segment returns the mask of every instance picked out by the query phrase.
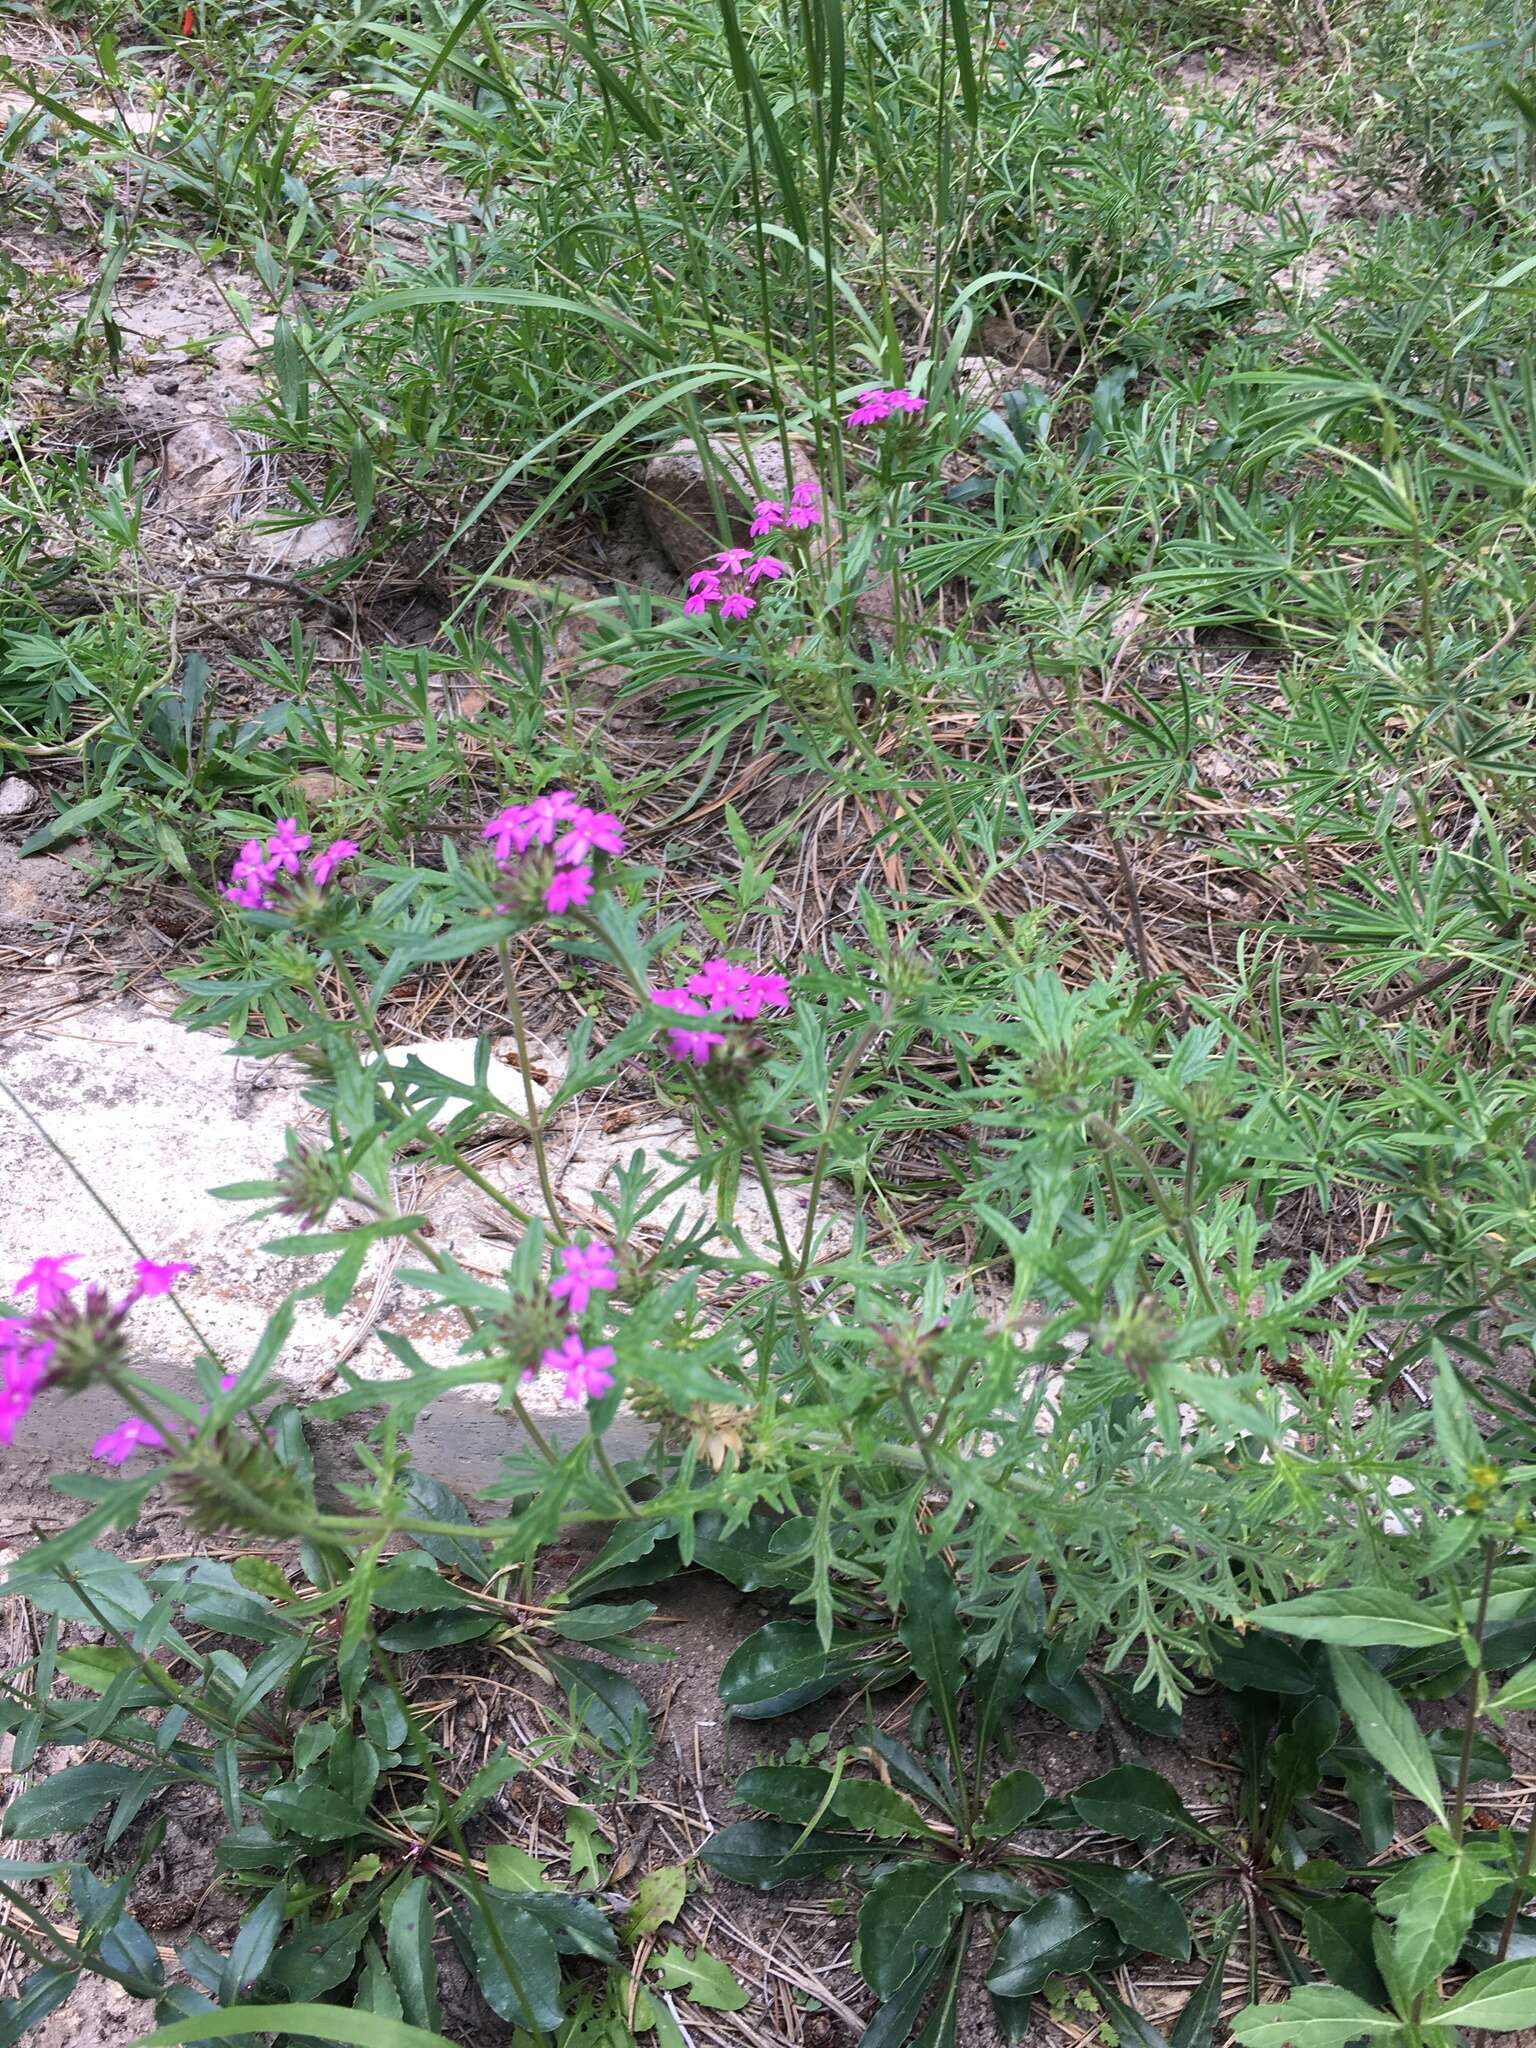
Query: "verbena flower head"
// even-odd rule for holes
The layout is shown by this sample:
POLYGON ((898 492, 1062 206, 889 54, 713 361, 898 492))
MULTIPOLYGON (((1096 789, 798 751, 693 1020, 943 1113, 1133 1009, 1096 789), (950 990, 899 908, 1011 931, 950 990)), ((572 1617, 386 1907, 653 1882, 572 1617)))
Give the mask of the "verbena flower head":
POLYGON ((563 1399, 572 1403, 600 1399, 610 1391, 614 1382, 615 1351, 608 1345, 584 1346, 578 1334, 572 1332, 567 1334, 559 1347, 546 1350, 541 1361, 546 1368, 565 1373, 563 1399))
POLYGON ((584 806, 578 806, 569 817, 566 830, 555 842, 556 860, 577 865, 587 862, 595 851, 617 857, 623 853, 625 845, 621 821, 612 813, 598 812, 584 806))
POLYGON ((361 850, 357 843, 343 838, 333 842, 312 858, 308 867, 309 878, 316 887, 323 889, 330 881, 337 867, 357 857, 361 850))
MULTIPOLYGON (((673 1056, 682 1062, 705 1066, 713 1051, 724 1046, 726 1042, 724 1035, 709 1028, 689 1026, 667 1027, 666 1036, 673 1056)), ((691 1018, 705 1018, 708 1014, 707 1005, 683 989, 653 991, 652 999, 656 1004, 691 1018)))
POLYGON ((562 915, 590 900, 594 892, 593 870, 587 864, 575 867, 557 869, 545 890, 545 905, 551 915, 562 915))
POLYGON ((123 1307, 130 1307, 138 1300, 159 1297, 170 1293, 179 1278, 196 1270, 193 1265, 183 1262, 158 1262, 142 1258, 135 1263, 135 1284, 123 1307))
POLYGON ((897 414, 919 414, 925 410, 926 399, 904 387, 867 387, 858 394, 858 401, 846 416, 846 425, 851 428, 884 424, 897 414))
POLYGON ((712 558, 719 574, 736 577, 743 574, 752 558, 751 553, 748 549, 733 546, 720 551, 712 558))
POLYGON ((622 855, 625 843, 621 819, 580 803, 569 791, 557 790, 524 803, 507 805, 482 828, 498 866, 509 872, 511 902, 496 907, 559 916, 588 902, 595 892, 594 854, 622 855))
POLYGON ((720 587, 720 574, 716 569, 703 568, 694 572, 687 581, 690 593, 702 593, 709 597, 719 596, 720 587))
POLYGON ((9 1447, 14 1440, 15 1431, 42 1385, 50 1368, 54 1348, 51 1341, 36 1335, 29 1319, 17 1317, 0 1318, 0 1447, 9 1447))
POLYGON ((618 1279, 612 1249, 605 1243, 599 1240, 585 1244, 575 1243, 562 1248, 559 1253, 560 1271, 550 1280, 549 1293, 554 1300, 564 1302, 570 1314, 576 1316, 584 1315, 594 1293, 609 1293, 618 1287, 618 1279))
POLYGON ((70 1291, 84 1283, 80 1277, 69 1273, 67 1269, 81 1254, 41 1255, 13 1287, 13 1295, 17 1297, 30 1293, 34 1295, 33 1314, 41 1318, 68 1302, 70 1291))
POLYGON ((772 972, 760 973, 734 962, 715 960, 707 963, 685 983, 687 991, 705 1003, 710 1010, 739 1021, 753 1021, 766 1009, 781 1009, 787 1007, 789 1000, 788 982, 784 976, 772 972))
POLYGON ((706 614, 711 603, 717 601, 720 594, 718 582, 711 589, 699 591, 687 596, 683 608, 686 615, 696 616, 706 614))
POLYGON ((753 509, 753 517, 748 529, 750 538, 762 538, 784 523, 787 509, 778 501, 766 499, 755 502, 753 509))
MULTIPOLYGON (((305 862, 302 857, 312 847, 311 835, 300 832, 295 818, 282 818, 264 844, 255 838, 244 841, 232 865, 230 882, 222 892, 226 900, 244 909, 271 910, 285 907, 285 892, 293 892, 295 883, 306 883, 318 898, 342 862, 355 858, 361 850, 356 843, 340 838, 305 862), (279 887, 280 877, 289 879, 279 887)), ((287 901, 302 900, 302 895, 287 894, 287 901)))
POLYGON ((786 573, 786 564, 776 557, 766 554, 751 562, 746 572, 746 581, 750 587, 762 579, 776 581, 786 573))
POLYGON ((738 590, 726 593, 720 600, 719 605, 720 616, 729 619, 736 619, 748 617, 756 607, 756 601, 744 591, 738 590))
POLYGON ((155 1426, 136 1416, 130 1416, 97 1439, 92 1447, 91 1456, 119 1466, 141 1449, 164 1447, 165 1438, 155 1426))

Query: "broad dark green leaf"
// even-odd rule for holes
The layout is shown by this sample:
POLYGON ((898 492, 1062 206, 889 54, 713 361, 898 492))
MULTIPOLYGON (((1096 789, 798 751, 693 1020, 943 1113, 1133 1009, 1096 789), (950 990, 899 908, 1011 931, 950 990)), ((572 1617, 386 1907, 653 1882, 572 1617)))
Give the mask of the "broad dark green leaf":
POLYGON ((910 2037, 925 1999, 945 1959, 941 1948, 926 1954, 894 1994, 879 2007, 859 2041, 858 2048, 902 2048, 910 2037))
POLYGON ((870 1987, 882 2000, 891 1998, 928 1955, 942 1950, 962 1907, 952 1867, 914 1862, 899 1865, 876 1880, 866 1895, 859 1914, 858 1967, 870 1987))
POLYGON ((954 1753, 958 1732, 958 1697, 964 1674, 964 1635, 959 1618, 959 1602, 953 1574, 941 1558, 931 1558, 908 1575, 903 1590, 903 1612, 897 1632, 911 1659, 913 1671, 925 1686, 954 1753))
POLYGON ((558 1955, 549 1933, 526 1909, 526 1898, 513 1899, 493 1891, 482 1891, 480 1904, 469 1906, 462 1924, 473 1955, 478 1987, 493 2011, 504 2019, 536 2033, 556 2028, 563 2018, 558 1955))
POLYGON ((559 1953, 585 1956, 604 1962, 614 1961, 618 1952, 618 1939, 608 1918, 591 1900, 564 1892, 538 1891, 521 1893, 516 1902, 526 1914, 545 1928, 559 1953))
POLYGON ((1092 1911, 1111 1923, 1124 1942, 1142 1951, 1180 1961, 1188 1960, 1192 1943, 1185 1912, 1174 1894, 1149 1874, 1083 1859, 1055 1859, 1051 1866, 1092 1911))
POLYGON ((435 1920, 430 1889, 424 1877, 412 1878, 396 1896, 390 1908, 386 1928, 387 1952, 391 1977, 401 1995, 405 2019, 418 2026, 434 2030, 442 2024, 437 1989, 437 1966, 433 1948, 435 1920))
POLYGON ((1164 1705, 1152 1686, 1136 1690, 1114 1675, 1105 1673, 1100 1681, 1116 1711, 1128 1725, 1162 1740, 1176 1740, 1182 1735, 1183 1721, 1181 1710, 1164 1705))
POLYGON ((857 1838, 815 1830, 801 1842, 802 1827, 776 1821, 750 1821, 730 1824, 710 1837, 699 1852, 702 1860, 725 1877, 760 1890, 822 1874, 865 1850, 857 1838))
POLYGON ((228 2007, 236 2003, 245 1987, 260 1976, 273 1953, 287 1914, 287 1887, 280 1882, 269 1889, 246 1916, 239 1929, 223 1969, 218 1989, 220 2003, 228 2007))
POLYGON ((644 1699, 630 1681, 597 1661, 547 1653, 546 1662, 565 1690, 573 1712, 598 1742, 611 1751, 623 1753, 648 1735, 649 1715, 644 1699))
POLYGON ((1071 1805, 1086 1826, 1139 1843, 1156 1843, 1172 1833, 1203 1833, 1185 1807, 1176 1789, 1164 1776, 1144 1766, 1125 1764, 1074 1789, 1068 1796, 1071 1805))
POLYGON ((1318 1789, 1322 1776, 1322 1759, 1335 1745, 1339 1729, 1339 1711, 1332 1701, 1320 1695, 1303 1702, 1286 1729, 1273 1743, 1270 1754, 1271 1780, 1266 1819, 1266 1838, 1273 1840, 1299 1800, 1310 1798, 1318 1789))
POLYGON ((767 1765, 752 1767, 741 1776, 734 1794, 734 1801, 783 1820, 804 1825, 822 1809, 832 1785, 832 1772, 818 1767, 797 1765, 767 1765))
POLYGON ((1170 2048, 1161 2032, 1133 2007, 1128 2005, 1101 1979, 1090 1972, 1087 1977, 1090 1988, 1110 2018, 1118 2048, 1170 2048))
POLYGON ((358 1950, 371 1922, 371 1911, 344 1914, 329 1921, 297 1923, 268 1961, 262 1977, 262 1985, 278 1987, 298 2004, 310 2001, 344 1981, 355 1967, 358 1950))
POLYGON ((990 1839, 1005 1838, 1024 1826, 1039 1811, 1046 1797, 1045 1787, 1033 1772, 1021 1769, 1010 1772, 994 1782, 988 1793, 977 1832, 990 1839))
MULTIPOLYGON (((58 1834, 74 1834, 89 1825, 107 1804, 142 1784, 148 1775, 142 1767, 102 1762, 71 1765, 14 1796, 0 1818, 0 1835, 7 1839, 35 1840, 58 1834)), ((168 1777, 160 1776, 159 1784, 171 1782, 168 1777)))
POLYGON ((1303 1930, 1310 1955, 1329 1980, 1374 2005, 1387 2005, 1388 1996, 1375 1962, 1373 1940, 1376 1917, 1371 1901, 1360 1894, 1342 1893, 1334 1897, 1313 1900, 1302 1911, 1303 1930))
POLYGON ((1032 1704, 1080 1732, 1093 1733, 1102 1725, 1103 1711, 1101 1702, 1085 1678, 1078 1675, 1059 1683, 1052 1679, 1042 1665, 1037 1664, 1024 1681, 1022 1695, 1032 1704))
POLYGON ((1168 2036, 1169 2048, 1211 2048, 1221 2016, 1226 1958, 1230 1942, 1224 1940, 1212 1957, 1204 1975, 1189 1996, 1168 2036))
POLYGON ((1230 1691, 1251 1691, 1300 1697, 1310 1696, 1318 1690, 1318 1676, 1304 1653, 1283 1640, 1251 1631, 1241 1635, 1217 1635, 1210 1644, 1212 1675, 1230 1691))
POLYGON ((323 1842, 338 1841, 371 1832, 368 1821, 349 1802, 320 1783, 282 1783, 264 1795, 260 1803, 261 1809, 268 1822, 305 1840, 323 1842))
POLYGON ((765 1625, 739 1645, 727 1660, 719 1680, 720 1699, 730 1712, 745 1719, 768 1718, 787 1713, 827 1694, 857 1669, 856 1653, 862 1641, 835 1634, 830 1648, 824 1648, 815 1624, 777 1621, 765 1625))
POLYGON ((1498 1874, 1461 1851, 1435 1848, 1415 1857, 1376 1889, 1377 1912, 1395 1922, 1393 1974, 1412 1998, 1427 1990, 1457 1959, 1477 1911, 1501 1886, 1498 1874))
POLYGON ((1045 1894, 1037 1904, 1008 1924, 995 1950, 986 1979, 988 1990, 998 1997, 1019 2000, 1041 1990, 1053 1975, 1068 1975, 1091 1967, 1106 1954, 1115 1941, 1110 1929, 1068 1890, 1045 1894))

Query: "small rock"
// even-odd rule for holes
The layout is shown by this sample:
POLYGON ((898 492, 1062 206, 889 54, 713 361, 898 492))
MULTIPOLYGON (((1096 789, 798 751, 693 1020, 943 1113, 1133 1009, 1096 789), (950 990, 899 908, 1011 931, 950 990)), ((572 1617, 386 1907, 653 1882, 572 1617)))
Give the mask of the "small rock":
POLYGON ((233 507, 245 476, 246 456, 238 437, 226 424, 214 418, 193 419, 173 432, 166 442, 161 471, 161 501, 164 508, 182 517, 205 519, 233 507))
MULTIPOLYGON (((687 577, 723 545, 699 447, 686 437, 651 458, 643 473, 640 490, 645 519, 657 543, 679 573, 687 577)), ((761 498, 785 498, 796 483, 817 481, 815 468, 803 443, 790 441, 791 467, 787 473, 779 440, 766 438, 750 443, 746 455, 739 441, 716 435, 706 443, 729 521, 731 542, 747 545, 752 503, 761 498)))
POLYGON ((299 773, 292 778, 292 788, 295 794, 301 796, 310 804, 325 803, 347 792, 350 786, 333 772, 322 770, 310 770, 299 773))
POLYGON ((957 395, 966 405, 998 410, 1009 395, 1028 390, 1053 398, 1058 394, 1061 380, 1045 372, 983 355, 965 355, 955 365, 954 386, 957 395))
MULTIPOLYGON (((478 1040, 460 1039, 387 1048, 385 1057, 389 1065, 399 1068, 413 1059, 447 1079, 472 1087, 478 1040)), ((542 1114, 551 1099, 551 1090, 532 1074, 525 1080, 520 1070, 492 1053, 485 1080, 489 1092, 508 1109, 514 1122, 526 1124, 530 1102, 535 1113, 542 1114)), ((449 1097, 429 1120, 434 1128, 443 1128, 466 1106, 464 1097, 449 1097)))
POLYGON ((285 571, 319 567, 343 560, 357 548, 359 535, 355 518, 350 514, 328 515, 307 524, 259 534, 253 538, 265 564, 274 570, 285 571))
POLYGON ((35 787, 21 777, 9 776, 0 781, 0 821, 22 816, 38 802, 38 792, 35 787))

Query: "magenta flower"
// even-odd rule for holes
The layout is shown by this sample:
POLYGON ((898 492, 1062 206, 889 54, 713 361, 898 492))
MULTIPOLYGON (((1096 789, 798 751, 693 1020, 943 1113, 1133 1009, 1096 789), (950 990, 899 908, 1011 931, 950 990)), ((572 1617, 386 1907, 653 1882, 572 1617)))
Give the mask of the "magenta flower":
POLYGON ((733 620, 748 617, 756 607, 756 601, 744 591, 737 590, 727 593, 719 602, 720 617, 733 620))
POLYGON ((338 866, 357 857, 361 850, 357 843, 343 838, 335 841, 312 857, 308 865, 308 878, 315 887, 324 889, 338 866))
POLYGON ((821 495, 821 487, 815 479, 805 479, 795 484, 791 492, 790 503, 792 507, 802 507, 815 506, 821 495))
POLYGON ((546 908, 551 915, 563 915, 571 909, 585 904, 593 894, 593 873, 590 866, 583 865, 578 867, 557 870, 549 882, 545 895, 546 908))
POLYGON ((585 806, 578 806, 568 816, 568 830, 554 843, 557 861, 577 865, 584 864, 595 851, 616 856, 623 854, 624 841, 621 821, 613 814, 595 811, 585 806))
POLYGON ((733 962, 718 960, 708 962, 687 981, 686 989, 706 1003, 711 1014, 721 1013, 739 1021, 753 1021, 766 1009, 783 1009, 789 1004, 789 990, 786 978, 778 973, 760 973, 733 962))
POLYGON ((507 806, 484 826, 482 836, 492 841, 497 862, 505 865, 513 853, 522 854, 534 845, 550 846, 569 817, 583 808, 570 793, 562 790, 545 794, 525 804, 507 806))
POLYGON ((695 616, 706 614, 710 604, 719 597, 718 585, 714 591, 694 593, 686 599, 683 608, 685 614, 695 616))
POLYGON ((48 1314, 67 1302, 69 1291, 83 1283, 80 1278, 69 1273, 67 1268, 80 1254, 69 1254, 58 1256, 39 1256, 11 1290, 16 1297, 28 1292, 35 1293, 34 1313, 40 1316, 48 1314))
POLYGON ((850 428, 881 424, 890 416, 891 406, 885 390, 870 386, 859 394, 859 401, 849 412, 846 418, 846 425, 850 428))
POLYGON ((159 1430, 139 1417, 131 1416, 97 1439, 92 1447, 91 1456, 119 1466, 142 1448, 162 1448, 166 1440, 159 1430))
POLYGON ((0 1447, 9 1447, 13 1441, 16 1427, 28 1410, 47 1372, 55 1347, 51 1340, 36 1341, 28 1321, 17 1318, 0 1318, 0 1447))
POLYGON ((886 395, 891 411, 917 415, 925 411, 927 399, 905 388, 897 388, 888 391, 886 395))
POLYGON ((757 502, 753 508, 753 517, 748 530, 750 538, 761 538, 783 524, 785 517, 785 508, 777 501, 765 499, 757 502))
POLYGON ((764 578, 775 582, 786 573, 786 564, 772 555, 763 555, 751 563, 746 573, 746 580, 749 587, 764 578))
MULTIPOLYGON (((667 1028, 666 1034, 673 1057, 682 1062, 703 1065, 707 1063, 712 1051, 727 1044, 722 1033, 705 1028, 679 1026, 667 1028)), ((658 1005, 690 1017, 700 1018, 708 1016, 706 1006, 684 989, 653 991, 652 1000, 658 1005)))
POLYGON ((720 575, 718 571, 710 568, 702 568, 691 575, 688 581, 688 589, 690 593, 702 593, 707 597, 717 597, 720 592, 720 575))
POLYGON ((742 574, 751 558, 750 551, 744 548, 732 546, 719 552, 712 558, 720 574, 738 576, 742 574))
POLYGON ((573 1244, 562 1248, 559 1255, 562 1270, 550 1280, 549 1293, 553 1300, 566 1302, 569 1315, 579 1316, 585 1313, 594 1292, 612 1292, 618 1285, 613 1252, 607 1244, 599 1240, 584 1244, 573 1244))
POLYGON ((788 510, 787 521, 789 528, 797 530, 808 530, 821 524, 821 513, 814 503, 809 501, 802 503, 792 503, 788 510))
POLYGON ((280 871, 298 875, 300 869, 300 856, 310 848, 312 842, 310 834, 299 832, 297 818, 283 818, 278 821, 276 830, 268 839, 266 849, 269 879, 280 871))
POLYGON ((614 1376, 615 1352, 608 1344, 585 1348, 578 1334, 570 1332, 559 1347, 544 1350, 541 1362, 545 1367, 565 1373, 564 1399, 571 1403, 599 1399, 612 1388, 614 1376))
POLYGON ((124 1308, 129 1307, 139 1300, 159 1297, 170 1293, 179 1278, 197 1270, 192 1264, 181 1262, 161 1263, 141 1258, 135 1264, 135 1282, 124 1308))

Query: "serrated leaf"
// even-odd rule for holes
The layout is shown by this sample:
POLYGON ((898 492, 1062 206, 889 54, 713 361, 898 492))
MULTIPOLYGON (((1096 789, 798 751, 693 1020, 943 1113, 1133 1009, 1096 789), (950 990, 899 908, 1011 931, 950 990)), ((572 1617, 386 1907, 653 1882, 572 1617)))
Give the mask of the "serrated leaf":
POLYGON ((664 1867, 647 1875, 639 1884, 625 1930, 631 1944, 636 1944, 656 1934, 661 1927, 675 1921, 687 1897, 687 1872, 682 1865, 664 1867))
POLYGON ((1500 1964, 1475 1976, 1434 2011, 1425 2015, 1427 2022, 1436 2026, 1477 2027, 1499 2032, 1507 2032, 1536 2025, 1536 1962, 1526 1961, 1500 1964))
POLYGON ((1338 1987, 1309 1985, 1296 1988, 1287 1999, 1274 2004, 1249 2006, 1232 2021, 1232 2038, 1244 2048, 1346 2048, 1357 2039, 1371 2039, 1402 2032, 1399 2020, 1338 1987))
POLYGON ((1395 1922, 1395 1955, 1399 1977, 1409 1995, 1417 1997, 1456 1961, 1479 1906, 1500 1888, 1500 1876, 1463 1853, 1436 1849, 1417 1857, 1378 1886, 1375 1903, 1379 1912, 1395 1922))
POLYGON ((676 1942, 671 1942, 661 1954, 652 1956, 647 1968, 656 1975, 663 1989, 682 1992, 695 2004, 708 2009, 730 2012, 740 2011, 752 2004, 751 1995, 740 1983, 731 1967, 701 1948, 692 1957, 676 1942))
POLYGON ((1418 1647, 1456 1641, 1456 1628, 1432 1615, 1421 1602, 1387 1588, 1364 1588, 1316 1592, 1261 1609, 1248 1617, 1249 1625, 1308 1640, 1359 1648, 1379 1646, 1418 1647))
POLYGON ((1351 1649, 1331 1646, 1328 1656, 1342 1707, 1349 1714, 1360 1743, 1393 1779, 1434 1813, 1443 1824, 1446 1818, 1438 1774, 1427 1742, 1409 1708, 1387 1678, 1351 1649))

